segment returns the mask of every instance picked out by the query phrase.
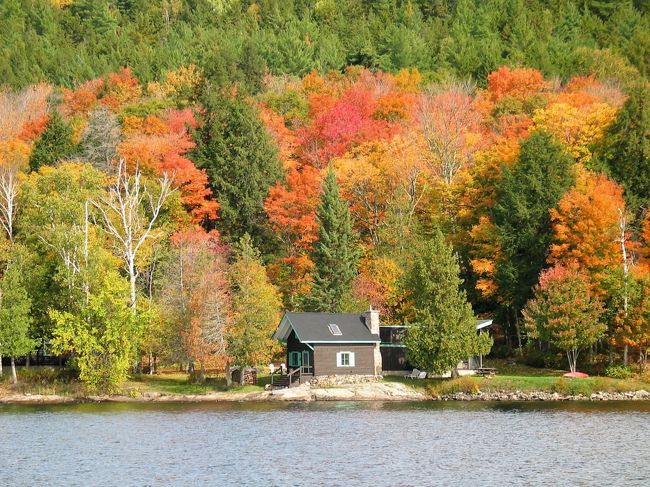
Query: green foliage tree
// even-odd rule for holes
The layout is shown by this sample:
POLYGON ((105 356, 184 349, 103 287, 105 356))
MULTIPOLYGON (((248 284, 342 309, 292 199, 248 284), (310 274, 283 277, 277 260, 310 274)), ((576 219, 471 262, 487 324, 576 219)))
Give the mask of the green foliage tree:
POLYGON ((204 101, 205 111, 201 118, 201 127, 195 134, 197 145, 192 158, 198 166, 206 171, 214 194, 220 205, 219 218, 216 225, 226 239, 234 243, 248 233, 258 247, 267 242, 268 233, 263 205, 270 187, 283 177, 283 170, 275 147, 254 109, 241 99, 229 97, 213 90, 208 92, 204 101))
POLYGON ((72 142, 72 131, 70 127, 61 117, 55 109, 52 114, 45 130, 41 136, 36 142, 29 161, 30 167, 33 172, 44 166, 50 166, 71 156, 74 150, 74 145, 72 142))
POLYGON ((534 296, 527 304, 523 312, 525 328, 529 337, 547 341, 566 353, 571 372, 576 372, 578 353, 593 344, 602 336, 607 327, 600 322, 602 311, 602 304, 592 296, 587 277, 574 268, 556 266, 541 273, 539 284, 535 287, 534 296))
POLYGON ((233 364, 241 366, 263 364, 270 360, 278 350, 278 343, 271 337, 278 323, 281 304, 281 298, 275 286, 270 283, 258 252, 254 247, 251 239, 248 235, 244 235, 237 244, 235 251, 235 260, 230 269, 229 276, 232 298, 232 315, 231 324, 226 334, 227 352, 231 359, 233 364))
POLYGON ((87 299, 72 312, 55 310, 49 311, 54 324, 52 346, 55 353, 63 354, 74 353, 74 362, 79 370, 79 377, 90 390, 113 392, 127 378, 129 367, 135 358, 140 330, 138 317, 131 312, 129 298, 128 284, 115 270, 110 268, 101 270, 95 269, 92 277, 97 279, 87 294, 87 299))
POLYGON ((89 201, 98 199, 103 194, 104 174, 87 164, 64 163, 55 167, 45 166, 28 176, 21 185, 18 197, 18 206, 21 210, 17 219, 18 239, 29 251, 24 273, 30 277, 26 284, 32 301, 33 337, 42 340, 49 340, 53 323, 48 313, 49 309, 72 311, 78 298, 72 285, 72 277, 78 274, 74 268, 84 246, 85 209, 89 201))
POLYGON ((404 341, 410 363, 421 369, 436 373, 454 372, 460 361, 475 355, 488 353, 492 345, 492 341, 488 334, 476 334, 476 319, 465 292, 461 289, 462 281, 459 276, 459 265, 451 247, 445 240, 441 232, 436 230, 431 239, 425 243, 414 258, 414 262, 405 279, 406 288, 409 290, 414 322, 409 328, 404 341))
POLYGON ((324 182, 319 206, 317 210, 317 220, 319 224, 318 240, 315 244, 312 256, 315 266, 311 291, 305 302, 305 307, 311 311, 317 311, 340 312, 350 294, 352 283, 356 275, 360 255, 357 242, 357 237, 347 203, 341 196, 334 172, 330 167, 324 182))
POLYGON ((552 237, 549 209, 553 208, 573 183, 574 179, 572 159, 554 139, 550 134, 539 131, 533 134, 522 145, 519 159, 512 168, 505 168, 502 180, 498 188, 492 215, 497 231, 501 253, 496 260, 496 280, 499 292, 503 299, 509 316, 509 322, 514 324, 521 345, 518 321, 520 311, 530 296, 531 290, 540 272, 545 265, 552 237))
POLYGON ((32 320, 30 315, 31 303, 24 284, 23 267, 19 259, 13 259, 9 263, 0 282, 0 357, 7 356, 11 358, 11 370, 13 384, 17 383, 17 378, 14 358, 23 356, 30 352, 34 349, 35 343, 29 336, 30 325, 32 320))
POLYGON ((601 146, 601 151, 599 158, 603 160, 611 173, 625 188, 625 196, 635 210, 646 206, 650 200, 650 89, 644 81, 632 89, 623 107, 619 112, 616 120, 607 133, 601 146))

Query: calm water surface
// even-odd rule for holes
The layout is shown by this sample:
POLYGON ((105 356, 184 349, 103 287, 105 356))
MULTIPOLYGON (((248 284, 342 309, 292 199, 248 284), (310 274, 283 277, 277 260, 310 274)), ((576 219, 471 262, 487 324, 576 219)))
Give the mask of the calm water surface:
POLYGON ((593 485, 650 486, 650 403, 549 404, 545 403, 347 403, 273 404, 117 404, 46 406, 0 406, 0 486, 80 485, 146 485, 327 486, 524 485, 593 485))

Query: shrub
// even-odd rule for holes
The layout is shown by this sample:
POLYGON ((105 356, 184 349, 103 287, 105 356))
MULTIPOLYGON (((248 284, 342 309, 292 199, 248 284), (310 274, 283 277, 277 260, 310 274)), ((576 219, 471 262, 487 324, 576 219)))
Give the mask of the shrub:
POLYGON ((575 396, 576 395, 590 396, 593 391, 591 384, 587 381, 582 379, 568 379, 561 376, 551 387, 551 389, 558 394, 575 396))
POLYGON ((546 364, 546 353, 542 352, 537 349, 533 348, 529 348, 526 353, 524 357, 524 363, 529 366, 539 368, 544 368, 546 364))
POLYGON ((605 368, 605 375, 608 377, 618 379, 627 379, 633 377, 634 373, 631 367, 622 365, 613 365, 605 368))
POLYGON ((503 359, 511 357, 513 353, 512 347, 506 344, 494 344, 489 355, 492 358, 499 358, 503 359))
POLYGON ((478 380, 470 376, 466 376, 455 379, 445 380, 438 384, 429 386, 428 391, 431 395, 449 395, 459 393, 464 393, 474 395, 478 394, 480 392, 478 380))

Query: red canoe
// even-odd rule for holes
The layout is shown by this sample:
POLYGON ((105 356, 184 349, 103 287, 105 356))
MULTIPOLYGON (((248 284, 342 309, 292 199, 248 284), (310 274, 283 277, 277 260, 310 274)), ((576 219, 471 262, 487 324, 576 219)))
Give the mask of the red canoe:
POLYGON ((585 378, 589 377, 589 375, 585 373, 581 372, 570 372, 564 374, 564 377, 575 378, 585 378))

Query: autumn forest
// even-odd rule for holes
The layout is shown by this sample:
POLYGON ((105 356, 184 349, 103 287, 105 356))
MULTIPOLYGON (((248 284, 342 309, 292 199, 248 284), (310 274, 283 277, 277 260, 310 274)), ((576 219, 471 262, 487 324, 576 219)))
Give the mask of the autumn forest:
POLYGON ((283 310, 360 312, 373 305, 384 323, 419 323, 434 319, 422 287, 446 293, 450 271, 461 284, 452 286, 478 317, 494 319, 492 355, 506 357, 517 353, 533 365, 576 368, 583 360, 596 370, 613 364, 645 367, 650 344, 650 186, 650 12, 645 2, 491 0, 342 2, 317 1, 32 1, 9 0, 0 4, 0 355, 14 359, 38 350, 72 358, 80 379, 91 387, 109 389, 123 382, 131 371, 166 364, 188 364, 197 377, 230 363, 258 366, 278 356, 282 348, 271 338, 283 310), (420 274, 437 266, 447 266, 433 277, 420 274))

